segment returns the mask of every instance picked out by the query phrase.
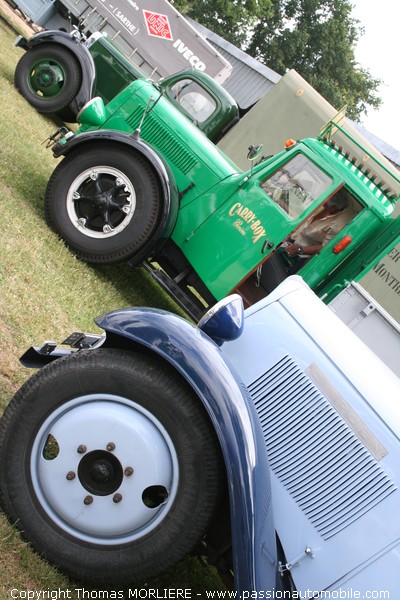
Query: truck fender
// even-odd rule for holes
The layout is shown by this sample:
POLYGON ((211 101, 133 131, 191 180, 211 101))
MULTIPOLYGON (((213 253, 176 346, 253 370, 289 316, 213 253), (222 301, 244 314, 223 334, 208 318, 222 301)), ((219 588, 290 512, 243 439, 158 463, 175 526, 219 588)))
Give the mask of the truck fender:
POLYGON ((44 43, 54 44, 65 48, 75 57, 79 64, 82 74, 81 85, 74 99, 70 104, 70 108, 76 116, 83 106, 93 97, 94 93, 96 77, 96 71, 93 59, 87 47, 80 41, 66 32, 55 30, 50 30, 37 33, 27 40, 21 37, 17 38, 16 45, 21 47, 27 51, 32 48, 44 43))
POLYGON ((107 332, 103 347, 143 347, 167 361, 190 385, 207 412, 218 437, 225 464, 229 491, 234 569, 235 575, 235 589, 239 591, 272 589, 276 583, 277 560, 271 501, 270 473, 263 434, 250 397, 246 388, 232 365, 228 364, 217 345, 199 329, 179 316, 161 310, 145 308, 128 308, 114 311, 97 318, 96 323, 107 332))
MULTIPOLYGON (((53 154, 57 159, 61 156, 68 156, 72 151, 81 146, 102 141, 111 142, 129 147, 141 154, 152 166, 159 181, 161 190, 164 200, 163 211, 157 229, 152 237, 151 244, 151 248, 154 248, 154 243, 161 239, 167 239, 172 231, 176 221, 178 213, 180 196, 173 173, 168 165, 157 152, 154 148, 134 134, 130 135, 122 132, 111 130, 102 129, 79 134, 69 138, 66 144, 58 144, 53 147, 53 154)), ((149 246, 147 244, 140 253, 142 260, 148 256, 149 246)))

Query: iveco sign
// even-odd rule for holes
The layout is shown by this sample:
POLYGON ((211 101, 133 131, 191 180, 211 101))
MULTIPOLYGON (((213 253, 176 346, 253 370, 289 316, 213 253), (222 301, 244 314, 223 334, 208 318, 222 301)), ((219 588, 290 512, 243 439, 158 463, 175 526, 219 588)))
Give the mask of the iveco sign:
POLYGON ((177 49, 177 50, 189 63, 193 67, 201 71, 206 71, 206 64, 197 56, 196 56, 194 52, 179 39, 174 42, 173 47, 177 49))
MULTIPOLYGON (((206 73, 222 84, 229 75, 232 68, 228 61, 166 0, 86 0, 88 10, 79 16, 90 30, 105 31, 110 39, 126 54, 148 74, 155 78, 159 76, 163 77, 191 67, 206 73)), ((73 7, 74 2, 70 0, 63 0, 63 4, 73 7)))

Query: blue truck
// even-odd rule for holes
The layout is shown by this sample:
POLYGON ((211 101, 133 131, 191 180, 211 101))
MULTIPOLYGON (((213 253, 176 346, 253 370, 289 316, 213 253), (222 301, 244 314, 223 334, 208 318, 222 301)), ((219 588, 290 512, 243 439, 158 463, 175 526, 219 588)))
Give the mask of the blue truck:
POLYGON ((75 332, 59 347, 53 341, 29 349, 21 359, 24 365, 40 369, 26 382, 8 406, 0 422, 0 504, 10 519, 40 554, 75 580, 121 588, 157 575, 191 552, 198 553, 217 567, 226 584, 246 598, 397 598, 400 579, 400 519, 398 515, 400 474, 400 379, 310 289, 299 276, 291 276, 265 298, 244 311, 241 297, 233 294, 217 303, 196 325, 174 314, 150 308, 130 308, 114 311, 95 319, 105 333, 93 335, 75 332))

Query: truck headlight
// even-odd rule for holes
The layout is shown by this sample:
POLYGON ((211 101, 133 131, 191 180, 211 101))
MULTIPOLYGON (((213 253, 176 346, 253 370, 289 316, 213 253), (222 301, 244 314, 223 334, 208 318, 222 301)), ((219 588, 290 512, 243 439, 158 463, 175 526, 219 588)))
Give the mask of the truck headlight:
POLYGON ((106 119, 105 112, 105 108, 103 100, 99 97, 95 97, 88 101, 79 112, 76 118, 77 122, 83 125, 87 125, 99 127, 104 123, 106 119))

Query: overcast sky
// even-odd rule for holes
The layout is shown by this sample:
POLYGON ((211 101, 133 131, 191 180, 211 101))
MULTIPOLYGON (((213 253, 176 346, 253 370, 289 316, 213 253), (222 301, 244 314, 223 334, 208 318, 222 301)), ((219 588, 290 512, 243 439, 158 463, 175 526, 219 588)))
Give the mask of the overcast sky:
POLYGON ((373 77, 382 79, 384 83, 379 89, 379 95, 384 100, 380 110, 369 110, 367 117, 362 117, 362 124, 366 129, 394 147, 395 149, 400 150, 400 74, 399 48, 400 32, 400 0, 352 0, 353 8, 352 16, 358 19, 365 28, 365 33, 360 39, 355 51, 356 59, 362 67, 368 69, 373 77))

